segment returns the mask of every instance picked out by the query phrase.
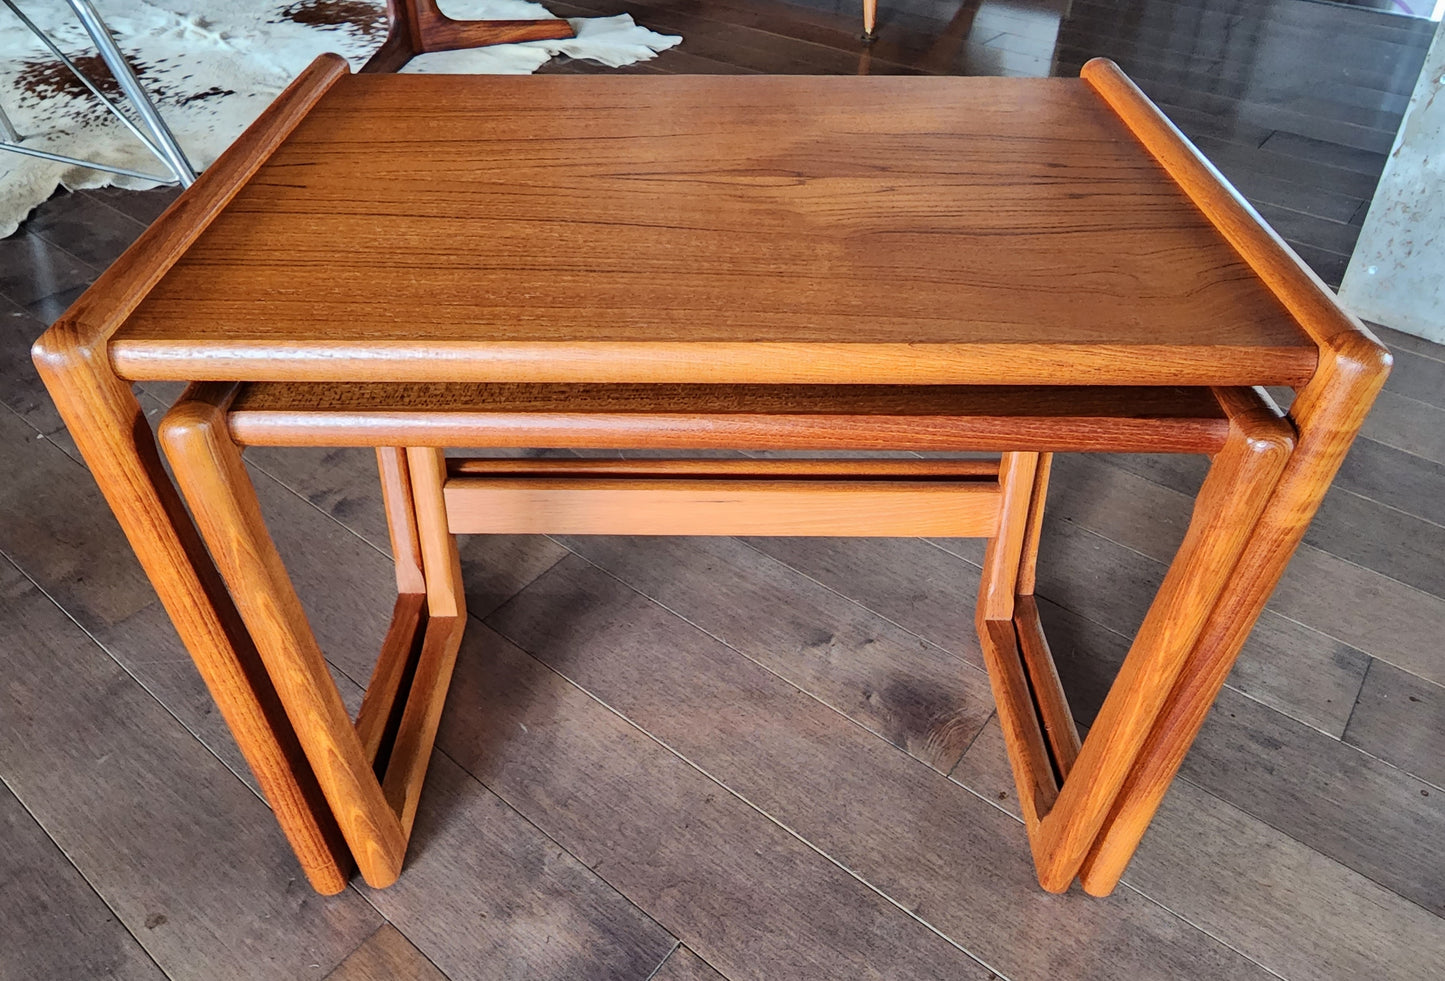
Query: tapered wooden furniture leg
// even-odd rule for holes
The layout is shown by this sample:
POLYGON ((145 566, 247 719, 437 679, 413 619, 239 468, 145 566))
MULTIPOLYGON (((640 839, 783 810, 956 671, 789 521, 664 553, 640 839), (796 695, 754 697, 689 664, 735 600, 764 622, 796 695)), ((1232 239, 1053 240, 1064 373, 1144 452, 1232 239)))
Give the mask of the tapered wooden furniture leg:
POLYGON ((1053 806, 1031 841, 1042 887, 1058 893, 1067 889, 1079 871, 1199 639, 1294 446, 1289 424, 1262 412, 1231 416, 1231 433, 1214 460, 1196 501, 1189 528, 1089 734, 1053 806))
POLYGON ((36 363, 54 402, 222 714, 311 885, 323 895, 343 891, 350 876, 351 858, 279 699, 230 598, 163 467, 148 424, 130 386, 114 376, 101 346, 53 329, 36 348, 36 363))
POLYGON ((873 40, 875 35, 877 8, 877 0, 863 0, 863 39, 869 41, 873 40))
POLYGON ((558 18, 530 20, 487 20, 465 21, 454 20, 441 12, 435 0, 388 0, 389 33, 383 44, 360 71, 367 73, 385 73, 398 71, 413 57, 423 53, 529 41, 572 38, 576 35, 567 20, 558 18))
POLYGON ((262 514, 238 447, 231 440, 225 423, 225 397, 215 403, 183 397, 161 423, 161 440, 180 484, 272 680, 333 813, 365 879, 376 888, 391 884, 400 872, 406 839, 399 821, 387 803, 311 631, 303 609, 263 521, 262 514))
POLYGON ((1082 885, 1091 895, 1108 895, 1116 886, 1257 619, 1295 551, 1387 375, 1390 357, 1381 346, 1358 335, 1344 334, 1333 351, 1326 351, 1317 376, 1300 394, 1289 412, 1298 432, 1297 445, 1237 567, 1217 602, 1208 630, 1200 637, 1188 664, 1108 816, 1081 872, 1082 885))

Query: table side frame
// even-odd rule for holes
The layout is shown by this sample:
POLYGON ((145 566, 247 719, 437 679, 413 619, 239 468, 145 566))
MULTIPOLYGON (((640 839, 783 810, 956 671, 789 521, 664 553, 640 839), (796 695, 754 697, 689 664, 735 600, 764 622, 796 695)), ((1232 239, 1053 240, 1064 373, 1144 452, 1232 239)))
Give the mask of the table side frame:
POLYGON ((229 595, 160 460, 149 425, 130 384, 113 370, 107 343, 133 309, 348 68, 338 55, 322 55, 297 77, 245 132, 35 343, 32 357, 67 427, 198 668, 314 889, 329 896, 345 889, 353 861, 322 797, 321 790, 229 595))
POLYGON ((1275 294, 1321 350, 1316 374, 1301 388, 1287 415, 1296 431, 1296 447, 1216 605, 1214 613, 1145 746, 1141 760, 1114 803, 1078 874, 1087 893, 1107 896, 1117 884, 1251 630, 1287 566, 1388 375, 1392 362, 1389 351, 1337 300, 1331 291, 1179 130, 1111 60, 1095 58, 1080 73, 1275 294))

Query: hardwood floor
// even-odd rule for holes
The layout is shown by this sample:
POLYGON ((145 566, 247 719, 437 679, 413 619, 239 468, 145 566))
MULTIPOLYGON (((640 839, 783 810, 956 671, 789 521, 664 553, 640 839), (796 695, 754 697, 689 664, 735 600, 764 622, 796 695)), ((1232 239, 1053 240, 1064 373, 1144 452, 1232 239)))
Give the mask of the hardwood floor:
MULTIPOLYGON (((0 978, 606 979, 667 981, 889 978, 1442 978, 1445 966, 1445 348, 1385 330, 1396 371, 1116 895, 1104 900, 1037 889, 971 617, 982 543, 955 540, 468 538, 462 553, 472 616, 402 880, 322 899, 306 888, 242 760, 28 363, 28 344, 166 204, 171 192, 96 191, 57 196, 0 246, 0 860, 0 978)), ((1345 261, 1429 32, 1419 21, 1303 0, 1112 0, 883 3, 878 43, 862 47, 856 5, 825 0, 586 0, 561 14, 632 12, 644 25, 685 34, 684 45, 632 71, 878 71, 1068 73, 1093 53, 1117 58, 1326 277, 1345 261)), ((1076 716, 1090 721, 1180 537, 1203 469, 1192 457, 1073 456, 1056 461, 1040 568, 1041 607, 1076 716)), ((270 450, 249 453, 264 507, 348 702, 354 709, 389 612, 392 571, 371 453, 270 450)), ((176 387, 152 386, 143 401, 159 414, 176 387)))

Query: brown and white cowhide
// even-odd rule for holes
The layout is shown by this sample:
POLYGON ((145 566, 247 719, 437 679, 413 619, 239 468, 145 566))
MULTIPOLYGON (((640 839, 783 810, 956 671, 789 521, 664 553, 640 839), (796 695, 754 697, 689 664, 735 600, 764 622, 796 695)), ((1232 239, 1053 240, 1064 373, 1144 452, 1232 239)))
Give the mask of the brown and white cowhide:
MULTIPOLYGON (((384 0, 98 0, 96 5, 184 150, 198 170, 208 165, 307 63, 324 50, 339 52, 358 68, 380 44, 387 30, 384 0)), ((0 104, 29 146, 154 174, 165 174, 163 166, 40 44, 9 10, 0 5, 0 104)), ((456 73, 528 74, 558 54, 618 67, 651 58, 682 40, 641 28, 626 14, 607 18, 573 19, 576 38, 422 55, 406 71, 456 73)), ((12 233, 30 211, 58 187, 151 186, 141 181, 0 151, 0 238, 12 233)), ((116 97, 116 85, 64 0, 19 0, 19 5, 106 91, 116 97)), ((541 6, 520 0, 443 0, 442 10, 456 18, 526 19, 552 16, 541 6)))

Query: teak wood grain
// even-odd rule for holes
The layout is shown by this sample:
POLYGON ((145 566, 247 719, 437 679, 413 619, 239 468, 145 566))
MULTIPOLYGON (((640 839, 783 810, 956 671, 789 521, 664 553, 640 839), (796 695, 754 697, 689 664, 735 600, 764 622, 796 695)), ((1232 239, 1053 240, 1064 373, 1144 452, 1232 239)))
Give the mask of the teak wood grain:
POLYGON ((365 76, 343 78, 130 317, 110 348, 116 367, 129 377, 193 377, 202 372, 240 379, 1119 384, 1302 384, 1313 373, 1318 351, 1284 308, 1087 83, 1079 79, 543 76, 520 77, 365 76), (857 140, 858 119, 867 119, 868 140, 857 140))

